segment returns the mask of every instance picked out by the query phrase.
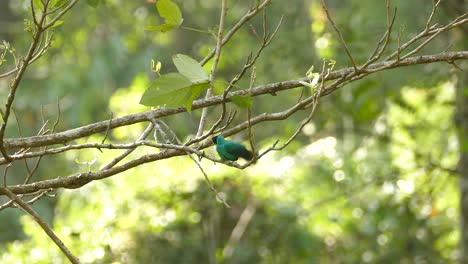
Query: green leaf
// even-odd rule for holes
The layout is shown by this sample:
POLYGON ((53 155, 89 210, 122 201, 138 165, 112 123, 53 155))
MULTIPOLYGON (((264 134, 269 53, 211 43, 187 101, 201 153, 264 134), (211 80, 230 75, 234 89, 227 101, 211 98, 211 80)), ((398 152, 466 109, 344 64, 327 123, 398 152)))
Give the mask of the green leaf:
POLYGON ((208 80, 208 76, 207 74, 202 67, 197 61, 190 57, 186 55, 182 54, 175 54, 172 59, 175 65, 179 72, 186 77, 193 83, 207 82, 208 80))
POLYGON ((312 87, 316 87, 318 83, 320 76, 320 74, 318 73, 312 73, 311 75, 311 79, 310 83, 312 87))
POLYGON ((145 30, 150 31, 159 31, 164 33, 169 31, 175 28, 176 27, 175 25, 165 24, 160 24, 162 25, 147 26, 146 25, 145 30))
POLYGON ((188 88, 191 90, 191 94, 189 99, 188 100, 185 105, 188 112, 192 111, 191 110, 193 101, 197 99, 203 91, 209 88, 210 87, 210 83, 208 82, 205 82, 201 83, 193 84, 188 88))
POLYGON ((170 73, 168 74, 162 75, 154 81, 151 85, 145 92, 140 100, 140 104, 151 106, 161 106, 166 105, 169 107, 179 106, 184 104, 187 99, 189 98, 190 94, 183 94, 183 88, 187 87, 192 85, 188 79, 182 75, 177 73, 170 73))
POLYGON ((176 3, 175 3, 170 0, 158 0, 156 5, 159 13, 161 17, 165 19, 166 24, 171 25, 177 26, 181 24, 182 20, 182 15, 180 10, 176 3))
POLYGON ((231 99, 234 104, 241 108, 249 108, 252 106, 253 102, 253 97, 249 96, 245 96, 235 95, 236 96, 232 96, 231 99))
POLYGON ((200 83, 194 84, 184 76, 178 73, 170 73, 168 74, 162 75, 152 83, 142 96, 140 103, 147 106, 158 106, 177 107, 185 105, 188 111, 190 111, 192 103, 203 91, 209 87, 209 82, 200 83))
POLYGON ((56 7, 58 7, 62 5, 66 0, 51 0, 49 4, 49 6, 56 7))
POLYGON ((297 81, 304 86, 311 88, 315 88, 311 85, 313 84, 307 83, 309 82, 297 81))
POLYGON ((183 20, 181 12, 179 8, 176 3, 175 3, 170 0, 158 0, 156 6, 159 14, 165 21, 165 23, 160 25, 154 25, 146 26, 144 30, 153 31, 167 32, 175 28, 179 27, 183 20))
POLYGON ((55 22, 52 27, 53 28, 57 27, 63 24, 65 22, 63 20, 59 20, 55 22))
POLYGON ((34 7, 39 9, 42 10, 43 10, 44 6, 43 2, 40 0, 33 0, 34 7))

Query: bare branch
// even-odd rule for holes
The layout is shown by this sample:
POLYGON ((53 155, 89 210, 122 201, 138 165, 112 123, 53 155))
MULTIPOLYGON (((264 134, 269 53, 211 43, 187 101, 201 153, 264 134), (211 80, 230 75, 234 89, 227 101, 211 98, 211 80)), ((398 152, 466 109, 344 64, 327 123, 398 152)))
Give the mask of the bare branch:
MULTIPOLYGON (((9 149, 37 147, 64 143, 98 133, 104 132, 108 128, 109 121, 107 120, 61 132, 49 135, 19 138, 4 139, 4 148, 9 149)), ((379 69, 379 71, 407 66, 440 62, 451 62, 459 60, 468 60, 468 51, 459 51, 457 52, 446 52, 437 54, 412 57, 398 61, 394 60, 371 64, 366 69, 369 73, 373 73, 373 69, 379 69)), ((150 121, 153 119, 178 114, 187 110, 183 107, 177 108, 161 108, 145 112, 114 118, 110 128, 112 129, 137 123, 150 121)), ((230 93, 225 102, 230 102, 233 95, 246 96, 257 96, 266 95, 303 86, 300 82, 307 81, 307 77, 295 80, 291 80, 254 87, 250 90, 241 90, 230 93)), ((194 102, 192 109, 199 109, 216 105, 222 104, 223 100, 222 96, 214 96, 207 99, 199 99, 194 102)), ((334 71, 329 73, 325 81, 340 79, 355 71, 352 67, 334 71)), ((341 87, 327 87, 321 96, 328 94, 341 87)), ((0 164, 5 164, 4 158, 0 158, 0 164)))
POLYGON ((284 17, 282 16, 276 27, 272 35, 266 30, 266 16, 264 12, 263 21, 263 26, 264 30, 263 34, 263 38, 260 39, 260 47, 257 51, 255 55, 249 54, 247 60, 242 69, 231 81, 225 89, 223 93, 222 110, 221 114, 216 122, 212 126, 208 132, 204 135, 196 137, 192 142, 198 142, 204 139, 213 134, 218 127, 224 119, 226 114, 226 99, 229 93, 237 82, 241 80, 247 71, 249 69, 254 66, 257 60, 260 56, 263 50, 269 45, 271 41, 276 35, 282 23, 284 17))
POLYGON ((3 176, 3 186, 6 187, 7 185, 7 177, 9 168, 13 165, 12 164, 11 162, 6 165, 8 166, 5 166, 3 176))
MULTIPOLYGON (((137 145, 133 146, 132 146, 126 151, 114 159, 106 165, 101 168, 101 170, 105 170, 110 168, 114 166, 119 162, 129 155, 132 152, 136 149, 137 145)), ((154 124, 152 123, 150 123, 143 133, 140 136, 136 141, 136 143, 138 143, 144 140, 154 128, 154 124)), ((95 147, 99 149, 102 148, 104 147, 95 147)), ((103 142, 100 144, 103 145, 103 142)))
MULTIPOLYGON (((241 18, 231 30, 229 30, 225 36, 222 41, 222 46, 224 46, 241 27, 247 22, 258 14, 258 12, 259 12, 265 8, 270 4, 271 0, 266 0, 262 2, 262 3, 251 9, 241 18)), ((215 54, 215 50, 212 50, 200 63, 202 66, 208 62, 215 54)))
POLYGON ((65 245, 52 230, 44 220, 26 203, 17 196, 6 187, 0 187, 0 191, 6 195, 34 219, 41 227, 45 232, 62 251, 64 253, 71 263, 75 264, 79 264, 80 262, 78 258, 74 256, 71 252, 65 245))
MULTIPOLYGON (((224 23, 227 12, 227 0, 222 0, 222 3, 220 19, 218 27, 217 42, 215 50, 215 55, 213 64, 211 70, 210 75, 210 79, 211 87, 207 91, 205 98, 208 98, 212 96, 212 90, 214 87, 215 76, 218 63, 220 58, 221 52, 222 42, 222 38, 224 27, 224 23)), ((196 132, 196 137, 202 136, 208 112, 208 108, 203 108, 202 112, 197 133, 196 132)))
MULTIPOLYGON (((36 48, 32 52, 30 47, 25 60, 19 65, 25 68, 38 59, 47 51, 51 44, 53 37, 53 30, 49 37, 46 37, 46 42, 42 48, 38 49, 42 44, 44 32, 49 32, 51 27, 64 15, 80 0, 74 0, 68 5, 64 8, 66 1, 62 6, 55 9, 50 12, 47 11, 49 1, 47 1, 42 12, 40 20, 38 20, 35 10, 34 3, 32 0, 30 2, 33 21, 37 28, 33 36, 33 44, 36 48), (45 24, 47 16, 51 15, 57 11, 62 8, 63 9, 59 14, 46 24, 45 24)), ((15 68, 7 72, 0 74, 0 78, 4 78, 19 72, 22 68, 17 65, 15 68)))
POLYGON ((109 120, 109 124, 106 130, 105 135, 101 142, 102 143, 104 143, 106 140, 107 139, 110 128, 110 127, 112 120, 113 116, 113 112, 111 112, 111 116, 109 120))
POLYGON ((45 30, 51 27, 73 7, 79 0, 74 0, 68 5, 52 19, 48 23, 44 25, 44 30, 45 30))
POLYGON ((339 37, 341 43, 346 52, 347 55, 355 71, 358 71, 357 65, 346 43, 343 37, 341 32, 334 22, 329 13, 328 9, 325 4, 324 1, 325 0, 321 0, 321 4, 326 13, 328 19, 337 33, 339 37))
MULTIPOLYGON (((396 51, 391 54, 384 59, 385 61, 389 61, 396 58, 400 53, 419 40, 425 37, 430 36, 437 34, 437 35, 448 30, 452 28, 468 22, 468 18, 465 18, 468 16, 468 12, 466 12, 453 20, 450 23, 445 26, 435 26, 437 25, 432 26, 425 30, 421 32, 405 43, 400 46, 401 45, 397 45, 400 47, 396 51)), ((425 45, 421 44, 421 48, 425 46, 427 43, 423 44, 425 45)), ((413 55, 407 55, 409 56, 407 57, 411 56, 413 55)), ((418 52, 420 49, 419 47, 418 52)), ((415 52, 411 53, 414 54, 415 52)), ((431 40, 433 39, 432 37, 431 40)))
MULTIPOLYGON (((29 64, 29 62, 33 57, 40 42, 43 32, 44 32, 42 26, 46 18, 45 13, 47 9, 48 1, 44 5, 44 10, 39 22, 37 25, 37 28, 33 36, 33 40, 26 56, 24 59, 20 59, 17 73, 15 77, 12 81, 10 85, 10 89, 5 107, 5 110, 2 116, 4 121, 0 127, 0 151, 3 156, 6 160, 11 160, 5 149, 3 145, 6 128, 8 122, 15 97, 17 90, 22 79, 24 73, 29 64)), ((34 8, 32 7, 33 16, 34 14, 34 8)))
POLYGON ((370 64, 378 60, 382 55, 388 46, 391 34, 395 20, 397 11, 397 8, 395 7, 393 15, 391 19, 390 18, 390 0, 387 0, 386 10, 387 18, 387 30, 378 43, 374 51, 371 55, 368 60, 361 68, 365 68, 370 64))
MULTIPOLYGON (((55 197, 55 195, 50 195, 49 193, 53 191, 53 189, 49 189, 47 190, 43 190, 36 192, 24 195, 20 194, 21 195, 16 195, 20 198, 24 197, 25 196, 32 196, 34 197, 29 200, 25 202, 28 204, 32 204, 37 201, 44 196, 55 197)), ((1 205, 0 206, 0 211, 5 210, 3 209, 11 207, 13 208, 18 206, 11 200, 1 205)))
POLYGON ((429 30, 430 24, 432 20, 432 19, 436 12, 441 1, 442 0, 439 0, 435 3, 434 4, 434 0, 433 1, 433 8, 429 17, 426 23, 426 27, 425 29, 426 31, 429 30))

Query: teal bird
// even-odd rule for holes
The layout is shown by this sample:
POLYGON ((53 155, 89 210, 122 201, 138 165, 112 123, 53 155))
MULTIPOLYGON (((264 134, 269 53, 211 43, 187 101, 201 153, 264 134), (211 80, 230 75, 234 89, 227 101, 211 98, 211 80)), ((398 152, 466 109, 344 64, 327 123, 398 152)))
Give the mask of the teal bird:
POLYGON ((225 140, 223 136, 216 136, 212 138, 212 140, 216 145, 216 150, 222 160, 236 161, 240 157, 248 161, 252 159, 253 157, 252 152, 248 150, 242 145, 238 143, 226 140, 225 140))

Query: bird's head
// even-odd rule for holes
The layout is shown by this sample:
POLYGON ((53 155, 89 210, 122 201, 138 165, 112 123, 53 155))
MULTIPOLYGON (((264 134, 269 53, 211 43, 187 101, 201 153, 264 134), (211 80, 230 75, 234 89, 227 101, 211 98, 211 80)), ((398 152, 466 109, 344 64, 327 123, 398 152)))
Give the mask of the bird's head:
POLYGON ((213 143, 216 144, 217 144, 219 140, 221 143, 224 139, 224 137, 220 135, 218 136, 216 136, 212 138, 213 143))

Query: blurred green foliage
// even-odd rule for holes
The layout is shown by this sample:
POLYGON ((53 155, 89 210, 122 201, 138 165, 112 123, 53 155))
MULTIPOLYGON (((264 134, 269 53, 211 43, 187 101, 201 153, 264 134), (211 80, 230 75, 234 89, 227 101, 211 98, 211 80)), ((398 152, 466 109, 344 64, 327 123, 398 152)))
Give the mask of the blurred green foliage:
MULTIPOLYGON (((33 206, 51 224, 58 235, 84 263, 442 263, 453 262, 456 256, 458 204, 457 182, 451 170, 456 165, 458 145, 453 125, 454 87, 446 65, 428 65, 392 70, 353 83, 322 99, 313 121, 304 127, 303 132, 285 151, 268 155, 251 168, 239 171, 206 161, 201 162, 216 187, 225 197, 231 208, 219 203, 193 162, 186 157, 151 163, 102 181, 93 182, 78 190, 60 190, 56 198, 45 198, 33 206), (253 214, 247 222, 239 221, 244 212, 253 214), (232 232, 243 223, 245 230, 241 234, 232 232), (238 242, 233 242, 234 235, 240 235, 238 242), (226 249, 229 244, 233 250, 230 254, 226 249)), ((140 97, 155 77, 150 68, 151 59, 162 62, 161 74, 176 71, 170 60, 173 54, 183 53, 199 60, 213 48, 220 6, 217 0, 191 0, 177 1, 184 19, 183 26, 198 29, 206 33, 181 28, 165 33, 144 31, 145 26, 163 24, 153 2, 113 1, 87 1, 98 4, 95 9, 82 0, 64 19, 64 23, 57 28, 52 48, 43 58, 29 68, 20 88, 15 106, 25 136, 34 134, 41 126, 41 116, 55 120, 58 97, 62 114, 59 131, 106 119, 149 109, 139 104, 140 97)), ((274 1, 267 10, 267 27, 273 30, 282 14, 285 18, 279 33, 256 64, 256 85, 303 77, 310 66, 321 67, 322 57, 337 60, 336 70, 351 65, 317 1, 296 1, 292 3, 274 1)), ((0 263, 66 263, 64 256, 30 217, 10 208, 0 214, 0 263)), ((326 1, 358 63, 365 60, 385 30, 385 4, 381 1, 326 1)), ((35 179, 44 179, 97 168, 112 159, 119 151, 70 152, 61 157, 45 158, 35 179), (97 158, 96 163, 88 166, 74 161, 90 161, 97 158)), ((228 82, 240 70, 248 55, 258 48, 257 38, 245 27, 223 48, 216 83, 228 82)), ((21 55, 30 43, 30 36, 23 31, 23 19, 29 19, 28 1, 11 1, 1 3, 0 23, 9 27, 0 33, 21 55)), ((398 9, 395 30, 406 40, 423 28, 431 9, 429 1, 391 1, 398 9), (421 6, 415 16, 414 6, 421 6)), ((287 120, 261 124, 253 129, 258 147, 267 148, 277 139, 284 141, 295 129, 306 113, 298 113, 287 120)), ((302 91, 298 89, 253 99, 252 110, 254 114, 276 111, 295 103, 302 91)), ((182 139, 194 134, 197 128, 200 110, 164 119, 182 139)), ((132 141, 144 130, 144 123, 114 130, 107 140, 114 142, 132 141)), ((233 25, 254 1, 229 1, 228 27, 233 25)), ((458 36, 454 30, 424 49, 423 53, 437 52, 458 36)), ((11 184, 24 180, 25 170, 10 170, 11 184)), ((0 98, 6 98, 8 80, 2 79, 0 83, 0 98)), ((246 116, 245 109, 232 105, 238 112, 235 122, 242 122, 246 116)), ((258 16, 250 24, 260 32, 263 22, 258 16)), ((207 122, 216 121, 219 108, 212 108, 207 122)), ((136 157, 155 150, 141 148, 130 157, 136 157)), ((448 19, 441 10, 434 19, 442 22, 448 19)), ((2 72, 12 66, 10 57, 0 68, 2 72)), ((17 135, 16 125, 11 123, 7 134, 17 135)), ((94 135, 87 142, 100 142, 104 135, 94 135)), ((249 88, 249 81, 238 82, 238 89, 249 88)), ((246 139, 245 133, 234 137, 238 142, 246 139)), ((396 48, 395 35, 389 50, 396 48)))

